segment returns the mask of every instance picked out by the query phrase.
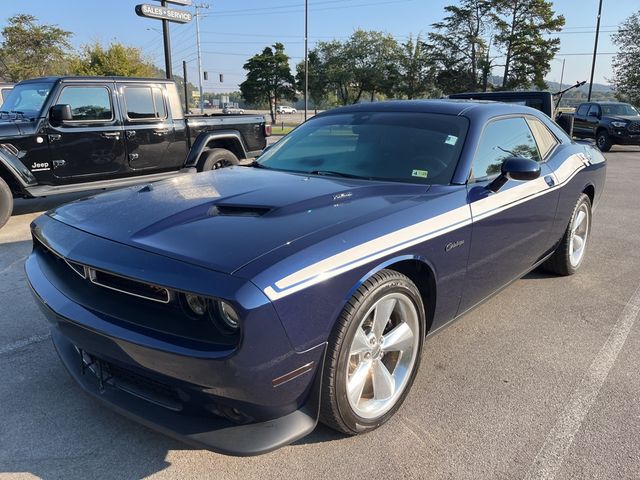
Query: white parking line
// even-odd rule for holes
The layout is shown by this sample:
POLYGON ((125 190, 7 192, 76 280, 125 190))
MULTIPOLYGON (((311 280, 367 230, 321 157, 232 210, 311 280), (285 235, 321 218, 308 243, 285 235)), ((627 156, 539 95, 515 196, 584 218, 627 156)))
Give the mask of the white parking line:
POLYGON ((30 345, 36 343, 43 341, 49 338, 50 334, 46 334, 33 336, 25 339, 19 340, 3 347, 0 347, 0 355, 6 354, 25 347, 30 345))
POLYGON ((640 312, 640 285, 625 306, 623 310, 610 333, 609 337, 596 356, 581 381, 580 385, 572 394, 563 412, 550 432, 525 476, 526 480, 542 479, 549 480, 554 479, 563 462, 576 434, 590 409, 616 360, 640 312))

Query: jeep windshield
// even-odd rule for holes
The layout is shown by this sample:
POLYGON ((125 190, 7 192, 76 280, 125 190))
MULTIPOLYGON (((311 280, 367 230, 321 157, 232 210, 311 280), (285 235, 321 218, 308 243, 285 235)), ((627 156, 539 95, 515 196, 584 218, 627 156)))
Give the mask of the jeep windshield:
POLYGON ((469 122, 463 117, 450 115, 407 112, 356 112, 315 117, 303 124, 266 151, 257 162, 262 167, 297 173, 387 181, 430 184, 449 184, 459 159, 469 122))
POLYGON ((604 115, 609 115, 632 116, 636 116, 640 115, 636 109, 632 105, 624 103, 618 104, 601 104, 602 111, 604 115))
POLYGON ((8 93, 0 109, 4 113, 18 115, 22 115, 29 118, 35 118, 40 116, 44 104, 54 83, 44 82, 27 82, 29 83, 18 84, 8 93))

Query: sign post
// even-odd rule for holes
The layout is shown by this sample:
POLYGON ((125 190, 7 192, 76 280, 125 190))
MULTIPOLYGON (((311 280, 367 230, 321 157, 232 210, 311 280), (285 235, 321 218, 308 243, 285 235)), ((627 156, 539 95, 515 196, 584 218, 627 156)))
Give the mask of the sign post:
POLYGON ((169 22, 182 23, 189 23, 192 19, 192 15, 189 11, 175 9, 167 7, 167 3, 177 4, 187 6, 191 5, 191 0, 160 0, 161 3, 160 7, 147 4, 140 4, 135 6, 135 11, 138 16, 162 20, 165 65, 166 77, 172 79, 172 69, 169 26, 169 22))

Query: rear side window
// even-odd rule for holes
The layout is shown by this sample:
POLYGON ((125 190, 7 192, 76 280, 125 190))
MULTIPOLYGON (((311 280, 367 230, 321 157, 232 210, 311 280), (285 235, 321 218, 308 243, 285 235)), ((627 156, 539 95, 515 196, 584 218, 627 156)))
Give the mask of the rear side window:
POLYGON ((145 87, 126 87, 124 90, 124 96, 126 105, 127 117, 132 120, 162 119, 166 118, 166 108, 162 92, 159 88, 145 87))
POLYGON ((497 176, 501 171, 502 162, 511 157, 522 157, 532 159, 539 162, 541 159, 531 131, 524 118, 518 117, 494 121, 488 124, 483 133, 479 148, 473 163, 472 178, 481 181, 497 176))
POLYGON ((581 116, 586 116, 587 112, 589 108, 589 104, 583 104, 579 106, 576 113, 581 116))
POLYGON ((559 142, 556 138, 543 123, 543 122, 537 119, 530 117, 527 120, 536 141, 542 159, 546 159, 547 157, 559 142))
POLYGON ((73 121, 107 121, 113 118, 110 94, 109 90, 104 87, 84 87, 68 86, 63 89, 57 101, 58 104, 69 104, 71 108, 73 121))

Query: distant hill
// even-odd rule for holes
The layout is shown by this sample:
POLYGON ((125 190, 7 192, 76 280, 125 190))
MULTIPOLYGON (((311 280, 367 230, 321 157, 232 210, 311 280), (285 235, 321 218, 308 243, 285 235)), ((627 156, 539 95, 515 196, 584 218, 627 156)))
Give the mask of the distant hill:
MULTIPOLYGON (((593 85, 592 92, 596 92, 606 94, 612 93, 613 91, 611 85, 605 84, 594 83, 593 85)), ((557 82, 548 80, 545 80, 548 86, 548 90, 554 92, 559 91, 561 85, 557 82)), ((502 76, 491 76, 490 82, 494 85, 501 85, 502 81, 502 76)), ((577 91, 588 95, 588 90, 589 86, 588 83, 577 89, 577 91)), ((565 79, 563 82, 563 88, 566 88, 576 82, 575 80, 571 80, 565 79)), ((583 79, 580 79, 580 81, 585 80, 589 81, 587 77, 583 79)))

